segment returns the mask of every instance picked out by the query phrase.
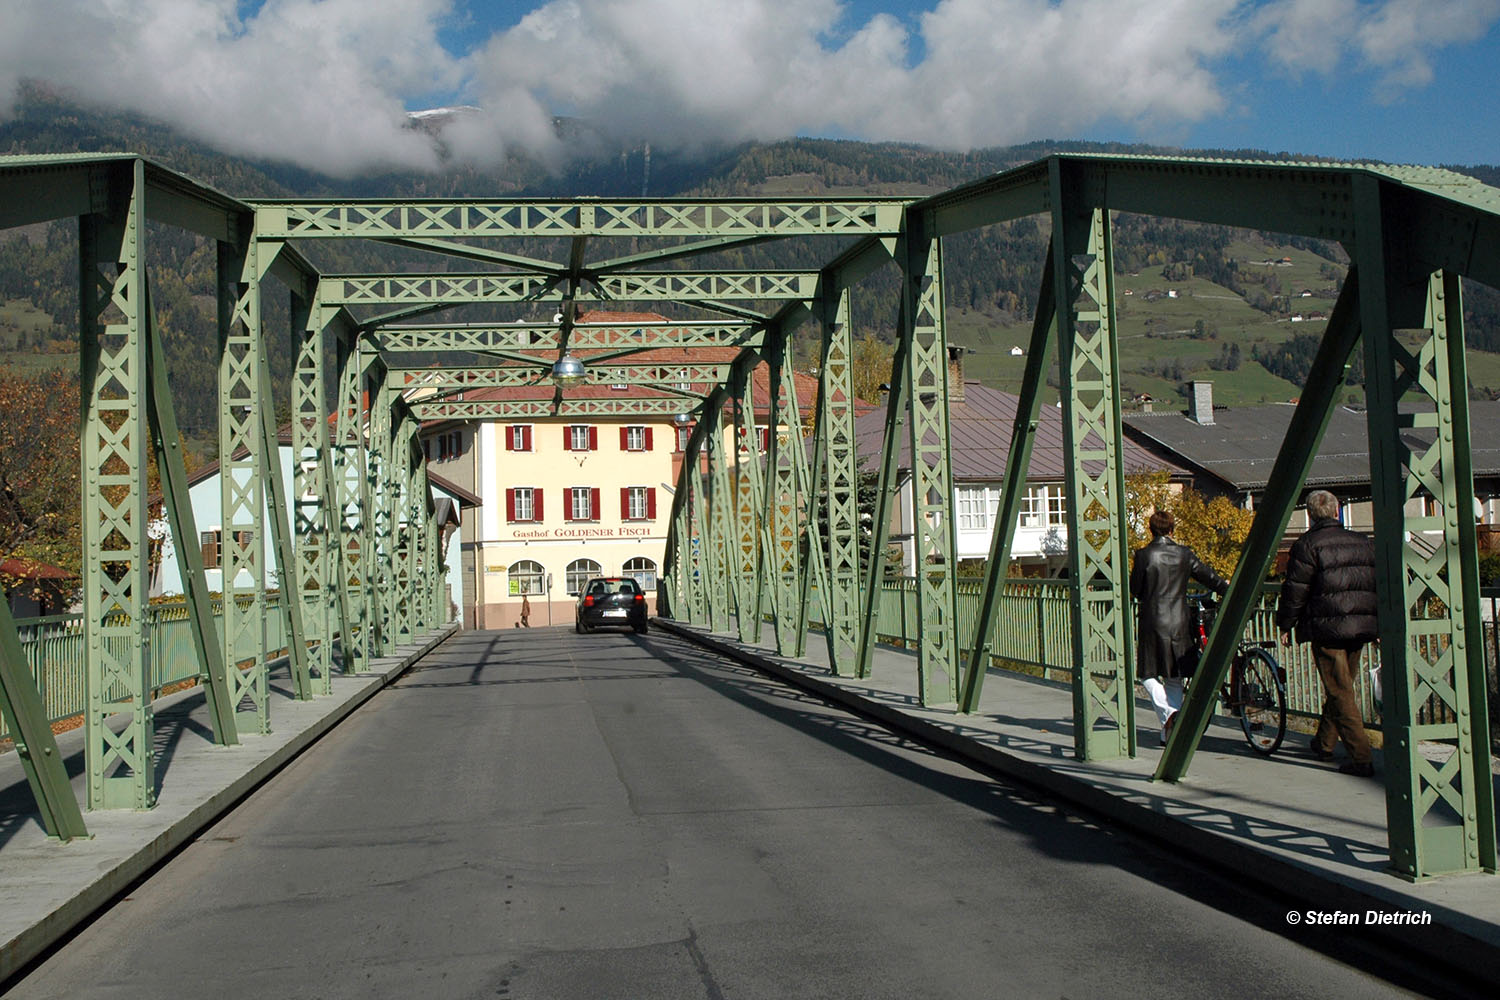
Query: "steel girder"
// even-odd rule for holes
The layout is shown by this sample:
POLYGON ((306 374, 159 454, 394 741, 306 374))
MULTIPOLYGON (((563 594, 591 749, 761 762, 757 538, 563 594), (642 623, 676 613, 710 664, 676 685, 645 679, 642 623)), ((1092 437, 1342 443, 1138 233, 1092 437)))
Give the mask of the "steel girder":
POLYGON ((563 399, 555 405, 550 399, 516 400, 470 400, 448 399, 429 401, 418 399, 409 402, 413 413, 419 420, 516 420, 582 416, 674 416, 697 409, 703 398, 686 392, 658 398, 582 399, 563 399))
MULTIPOLYGON (((374 581, 394 580, 394 550, 396 499, 399 483, 395 478, 393 433, 395 393, 384 385, 384 379, 377 370, 371 374, 374 385, 369 421, 369 452, 367 471, 371 518, 371 589, 375 591, 374 581)), ((386 656, 391 649, 395 594, 392 587, 380 586, 371 623, 372 651, 375 656, 386 656)), ((378 358, 373 367, 379 369, 378 358)))
POLYGON ((1095 760, 1132 756, 1135 748, 1133 654, 1126 544, 1129 533, 1125 519, 1117 349, 1113 307, 1113 273, 1107 212, 1075 186, 1075 180, 1060 171, 1055 176, 1053 271, 1056 299, 1065 451, 1070 469, 1067 486, 1070 583, 1073 599, 1075 753, 1083 760, 1095 760))
POLYGON ((328 326, 334 315, 317 301, 294 295, 292 314, 297 347, 292 382, 293 532, 296 595, 302 604, 307 637, 314 644, 310 663, 316 693, 327 695, 332 693, 333 643, 335 635, 350 636, 347 591, 337 583, 337 556, 342 547, 337 501, 333 494, 332 457, 324 367, 328 326))
POLYGON ((844 199, 785 201, 745 199, 686 202, 634 201, 589 201, 568 202, 522 201, 483 202, 440 200, 410 202, 255 200, 259 226, 272 238, 320 238, 343 237, 383 238, 578 237, 729 237, 893 234, 899 225, 902 200, 844 199))
POLYGON ((741 538, 736 526, 739 513, 739 496, 728 468, 729 458, 738 450, 734 444, 725 441, 723 428, 719 427, 709 440, 710 486, 704 526, 708 537, 707 559, 709 572, 707 580, 708 620, 711 631, 728 632, 731 609, 738 615, 743 587, 741 538))
POLYGON ((762 624, 764 584, 761 571, 763 497, 759 435, 755 420, 752 378, 750 366, 739 366, 731 377, 730 392, 735 436, 733 490, 734 501, 733 570, 736 615, 741 642, 759 642, 762 624))
MULTIPOLYGON (((484 353, 497 351, 560 350, 564 344, 557 324, 520 323, 499 325, 379 326, 369 333, 372 344, 383 353, 425 353, 443 351, 484 353)), ((666 347, 760 347, 764 339, 764 328, 745 322, 685 321, 644 323, 633 325, 576 324, 570 329, 566 344, 570 350, 635 352, 666 347)))
MULTIPOLYGON (((821 310, 822 351, 819 372, 819 391, 815 416, 815 444, 808 503, 815 504, 821 499, 826 516, 820 525, 815 514, 809 518, 810 550, 824 624, 831 669, 838 676, 854 675, 859 641, 860 579, 858 488, 858 460, 854 413, 851 293, 846 287, 830 305, 825 301, 821 310)), ((809 577, 805 576, 802 605, 807 608, 809 577)))
POLYGON ((805 652, 806 606, 801 600, 802 560, 802 502, 807 493, 806 453, 790 359, 790 343, 784 327, 775 328, 767 355, 770 421, 764 497, 762 562, 772 591, 772 611, 778 652, 785 656, 800 656, 805 652))
POLYGON ((302 593, 297 588, 298 582, 291 530, 287 489, 280 459, 278 436, 275 424, 273 391, 268 368, 263 355, 259 371, 261 400, 260 410, 262 445, 267 471, 266 483, 270 533, 281 599, 279 603, 285 626, 294 697, 300 700, 311 700, 313 691, 302 593))
POLYGON ((1381 581, 1380 656, 1385 678, 1385 767, 1392 871, 1412 881, 1450 871, 1496 871, 1496 840, 1482 627, 1478 604, 1478 580, 1461 303, 1457 275, 1425 271, 1405 237, 1412 228, 1408 202, 1369 179, 1358 180, 1355 193, 1359 235, 1356 257, 1361 270, 1360 306, 1363 319, 1376 548, 1381 581), (1442 542, 1426 556, 1405 543, 1416 532, 1437 533, 1442 542), (1453 750, 1442 758, 1430 758, 1418 749, 1423 740, 1447 743, 1453 750), (1415 510, 1426 497, 1433 505, 1433 516, 1415 510), (1397 331, 1413 339, 1409 347, 1397 331))
POLYGON ((815 298, 818 272, 705 272, 665 271, 619 273, 597 277, 587 290, 543 275, 490 272, 383 275, 333 275, 320 278, 319 293, 328 305, 422 305, 442 308, 473 303, 583 302, 594 303, 633 302, 676 302, 706 300, 779 301, 815 298))
MULTIPOLYGON (((531 386, 550 382, 553 359, 532 359, 532 366, 446 368, 387 368, 386 383, 397 390, 446 392, 501 387, 531 386)), ((653 363, 633 365, 599 365, 588 363, 586 385, 672 386, 682 384, 718 384, 728 375, 729 363, 653 363)))
POLYGON ((957 696, 958 629, 954 585, 956 546, 954 520, 950 513, 953 500, 949 426, 948 358, 945 330, 940 241, 927 235, 920 220, 910 219, 906 244, 902 338, 909 341, 904 372, 911 457, 912 525, 919 632, 918 673, 923 705, 956 702, 957 696))
POLYGON ((338 536, 341 540, 335 560, 347 627, 341 640, 342 668, 347 673, 366 668, 370 655, 371 594, 369 560, 369 504, 367 487, 363 360, 356 343, 341 337, 337 344, 338 392, 332 467, 337 506, 338 536), (358 587, 357 600, 350 592, 358 587))
POLYGON ((86 716, 88 808, 146 808, 154 804, 153 713, 145 653, 148 562, 145 501, 147 348, 142 311, 147 299, 143 252, 144 167, 140 161, 129 161, 107 172, 102 211, 80 216, 80 382, 83 399, 82 453, 84 625, 88 654, 88 711, 86 716), (109 716, 123 714, 128 722, 118 735, 107 723, 109 716))

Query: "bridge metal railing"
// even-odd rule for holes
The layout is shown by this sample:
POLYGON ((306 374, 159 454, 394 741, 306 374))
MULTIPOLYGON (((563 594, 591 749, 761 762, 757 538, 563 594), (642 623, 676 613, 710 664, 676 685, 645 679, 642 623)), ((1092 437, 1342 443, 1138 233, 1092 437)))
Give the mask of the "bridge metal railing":
MULTIPOLYGON (((84 629, 82 614, 67 614, 16 620, 17 628, 26 662, 38 687, 49 722, 58 723, 83 715, 87 706, 84 629)), ((160 696, 164 689, 203 678, 203 668, 198 661, 187 604, 183 601, 150 605, 146 612, 146 654, 153 698, 160 696)), ((287 646, 287 630, 277 594, 267 596, 266 650, 283 652, 287 646)), ((212 603, 219 635, 222 642, 222 602, 216 598, 212 603)), ((0 719, 0 739, 9 739, 8 726, 0 719)), ((236 659, 251 657, 256 651, 248 648, 238 652, 236 659)))
MULTIPOLYGON (((1006 582, 992 635, 992 666, 1055 680, 1070 679, 1075 661, 1071 629, 1069 588, 1064 581, 1018 579, 1006 582)), ((915 577, 898 577, 883 581, 877 602, 876 625, 878 642, 915 649, 919 627, 915 577)), ((1315 720, 1322 711, 1323 688, 1308 645, 1298 644, 1290 647, 1278 646, 1275 652, 1287 675, 1288 713, 1315 720)), ((1481 590, 1481 608, 1489 697, 1493 716, 1500 706, 1500 587, 1481 590)), ((1280 589, 1278 584, 1267 584, 1247 628, 1247 637, 1257 640, 1277 640, 1274 613, 1280 589)), ((956 584, 959 636, 973 636, 978 615, 982 583, 963 579, 956 584)), ((1378 661, 1378 646, 1366 650, 1364 668, 1355 683, 1365 723, 1375 725, 1380 718, 1368 669, 1378 661)), ((1446 722, 1437 699, 1418 708, 1418 722, 1446 722)), ((810 625, 823 627, 824 623, 815 588, 808 609, 810 625)), ((1426 648, 1423 636, 1414 652, 1430 660, 1440 651, 1426 648)))

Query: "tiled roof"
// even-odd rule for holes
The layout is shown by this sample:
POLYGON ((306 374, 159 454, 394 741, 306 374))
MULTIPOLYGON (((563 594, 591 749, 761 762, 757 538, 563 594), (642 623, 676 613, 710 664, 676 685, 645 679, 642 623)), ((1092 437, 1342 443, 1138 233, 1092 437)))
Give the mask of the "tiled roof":
MULTIPOLYGON (((1019 396, 987 387, 977 381, 964 381, 964 400, 950 402, 950 445, 953 477, 957 482, 996 481, 1004 477, 1019 396)), ((1065 456, 1061 410, 1056 407, 1041 407, 1027 479, 1042 481, 1065 479, 1069 471, 1065 456)), ((880 456, 883 443, 885 412, 883 407, 871 410, 855 420, 859 453, 867 458, 867 467, 880 456)), ((1163 469, 1175 476, 1187 476, 1186 468, 1156 456, 1128 440, 1123 443, 1122 465, 1126 473, 1163 469)), ((900 467, 910 467, 909 433, 902 435, 900 467)), ((1084 463, 1091 473, 1098 472, 1098 463, 1084 463)))
MULTIPOLYGON (((1296 408, 1291 403, 1213 409, 1214 424, 1200 425, 1180 410, 1126 414, 1125 431, 1148 447, 1169 452, 1186 464, 1202 469, 1240 490, 1264 489, 1296 408)), ((1340 406, 1330 416, 1327 429, 1310 469, 1306 486, 1329 486, 1370 482, 1370 471, 1366 411, 1340 406)), ((1471 449, 1474 475, 1500 476, 1500 401, 1474 401, 1470 403, 1471 449)), ((1424 449, 1431 441, 1431 432, 1410 430, 1405 433, 1414 445, 1424 449)))

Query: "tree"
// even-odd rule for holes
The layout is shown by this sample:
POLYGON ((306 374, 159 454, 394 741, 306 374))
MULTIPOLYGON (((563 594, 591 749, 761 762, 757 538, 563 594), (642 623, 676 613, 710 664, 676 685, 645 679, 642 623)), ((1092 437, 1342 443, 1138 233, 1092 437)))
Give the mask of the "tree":
POLYGON ((1179 489, 1170 482, 1167 472, 1160 470, 1126 476, 1126 514, 1129 531, 1127 547, 1132 553, 1150 540, 1147 520, 1156 509, 1164 509, 1172 513, 1176 521, 1174 538, 1191 549, 1205 562, 1226 578, 1233 574, 1254 518, 1253 512, 1240 508, 1223 496, 1208 498, 1190 486, 1179 489))
POLYGON ((881 385, 886 384, 891 377, 892 352, 890 347, 872 333, 866 333, 863 338, 855 342, 852 359, 852 378, 854 395, 863 400, 874 403, 881 401, 881 385))
MULTIPOLYGON (((79 392, 76 371, 55 369, 36 374, 24 373, 8 365, 0 368, 0 560, 21 559, 44 563, 78 573, 81 567, 80 460, 78 424, 79 392)), ((21 582, 19 578, 0 574, 0 583, 10 592, 21 582)))

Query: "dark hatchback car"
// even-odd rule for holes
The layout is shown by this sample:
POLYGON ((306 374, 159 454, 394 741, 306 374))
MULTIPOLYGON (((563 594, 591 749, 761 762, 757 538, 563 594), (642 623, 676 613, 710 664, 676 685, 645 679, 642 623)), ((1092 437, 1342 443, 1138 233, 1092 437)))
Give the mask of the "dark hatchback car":
POLYGON ((635 579, 629 578, 592 578, 581 590, 578 599, 575 631, 585 633, 601 626, 630 626, 638 633, 647 632, 647 607, 645 595, 635 579))

